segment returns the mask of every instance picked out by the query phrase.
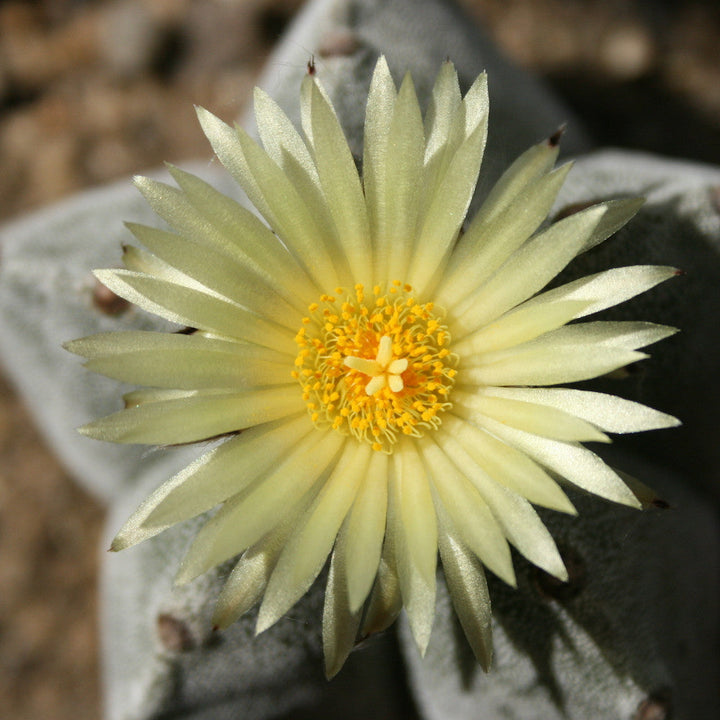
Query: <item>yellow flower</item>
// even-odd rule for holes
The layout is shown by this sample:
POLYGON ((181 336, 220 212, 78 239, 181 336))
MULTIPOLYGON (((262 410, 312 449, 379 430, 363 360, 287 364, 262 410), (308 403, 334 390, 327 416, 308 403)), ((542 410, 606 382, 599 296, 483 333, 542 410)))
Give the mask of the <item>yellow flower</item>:
POLYGON ((260 601, 258 633, 279 620, 309 588, 330 556, 322 632, 328 676, 338 672, 358 636, 389 626, 404 605, 419 651, 425 651, 433 624, 437 553, 458 615, 479 662, 490 665, 490 605, 483 565, 512 586, 516 581, 508 543, 546 572, 565 580, 566 570, 550 535, 530 503, 574 514, 562 482, 625 505, 641 505, 625 482, 580 442, 608 442, 605 432, 631 432, 675 425, 675 419, 635 403, 595 392, 551 387, 596 377, 646 357, 638 349, 672 334, 673 329, 644 322, 574 322, 645 291, 675 274, 673 268, 644 266, 614 269, 540 292, 572 259, 622 226, 640 208, 639 200, 611 200, 542 227, 570 166, 555 169, 556 137, 530 148, 507 170, 461 234, 483 155, 488 113, 486 78, 481 75, 462 99, 454 67, 446 62, 439 73, 424 122, 410 76, 397 91, 383 58, 375 68, 367 104, 361 178, 332 106, 316 77, 306 76, 301 92, 303 138, 269 96, 256 90, 255 107, 263 149, 247 135, 199 109, 200 122, 216 153, 268 224, 192 175, 170 168, 180 189, 139 177, 138 189, 174 231, 128 225, 145 249, 126 248, 125 269, 96 272, 112 291, 159 316, 196 330, 189 333, 124 332, 97 335, 68 344, 94 371, 146 388, 127 394, 126 409, 81 428, 88 436, 116 442, 169 445, 231 435, 159 488, 132 516, 112 544, 119 551, 177 523, 221 506, 199 531, 180 568, 178 582, 185 582, 243 552, 219 598, 214 622, 225 627, 260 601))

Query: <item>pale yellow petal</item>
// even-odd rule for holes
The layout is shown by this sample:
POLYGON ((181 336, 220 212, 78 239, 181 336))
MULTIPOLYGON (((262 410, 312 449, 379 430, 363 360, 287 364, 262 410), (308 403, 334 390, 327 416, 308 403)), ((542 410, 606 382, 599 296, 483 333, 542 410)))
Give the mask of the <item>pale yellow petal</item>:
POLYGON ((453 345, 453 351, 461 356, 471 356, 506 349, 527 342, 564 325, 581 313, 589 304, 585 301, 570 300, 531 306, 524 303, 493 322, 453 345))
POLYGON ((572 414, 594 424, 607 432, 626 433, 673 427, 679 425, 680 421, 676 418, 638 403, 615 396, 601 393, 561 388, 488 388, 486 392, 492 395, 541 404, 572 414))
POLYGON ((374 586, 367 603, 363 621, 362 631, 363 637, 384 631, 392 625, 400 614, 403 604, 394 553, 394 549, 388 548, 388 539, 387 534, 374 586))
POLYGON ((461 539, 442 505, 438 500, 437 507, 439 523, 439 549, 445 578, 453 605, 475 657, 485 671, 489 670, 492 660, 492 617, 490 597, 482 564, 477 557, 461 539))
POLYGON ((328 252, 328 229, 317 225, 322 218, 313 216, 298 194, 287 176, 249 136, 242 128, 231 128, 207 111, 198 107, 198 118, 205 133, 222 163, 241 185, 254 205, 299 261, 304 269, 319 287, 335 287, 338 283, 337 273, 328 252))
POLYGON ((345 564, 346 555, 344 548, 347 537, 347 522, 341 529, 338 539, 336 549, 333 553, 330 566, 324 600, 322 631, 326 678, 330 679, 340 670, 355 644, 362 616, 362 607, 353 611, 350 606, 347 588, 347 570, 345 564))
POLYGON ((173 389, 248 389, 256 387, 291 383, 288 358, 285 354, 255 345, 189 335, 149 332, 123 332, 119 333, 106 333, 68 343, 65 348, 89 358, 85 365, 88 369, 128 383, 173 389))
POLYGON ((459 340, 490 322, 539 291, 573 259, 590 236, 605 212, 604 206, 596 206, 557 222, 531 240, 509 258, 489 280, 452 311, 453 316, 454 337, 459 340))
MULTIPOLYGON (((379 241, 386 225, 388 186, 386 180, 386 151, 397 93, 384 56, 381 56, 376 64, 370 86, 366 109, 363 156, 363 186, 367 206, 370 230, 374 246, 374 269, 377 274, 379 268, 378 259, 379 241)), ((388 257, 386 247, 384 257, 388 257)))
POLYGON ((262 632, 280 619, 309 588, 321 570, 330 552, 341 525, 354 500, 359 486, 367 469, 372 451, 369 445, 346 440, 340 459, 312 505, 304 516, 300 518, 281 555, 271 577, 258 615, 256 633, 262 632))
POLYGON ((516 581, 509 548, 502 531, 485 502, 470 481, 457 469, 438 446, 431 442, 422 442, 419 448, 428 468, 432 485, 463 540, 489 569, 510 585, 515 586, 516 581))
POLYGON ((435 81, 427 110, 424 123, 427 142, 425 154, 425 161, 426 165, 437 155, 441 152, 447 144, 451 133, 455 125, 456 118, 461 109, 462 98, 457 73, 452 62, 447 61, 442 64, 435 81))
POLYGON ((437 551, 437 526, 434 506, 425 470, 411 440, 404 440, 393 454, 394 471, 391 476, 391 487, 388 520, 394 523, 394 536, 396 540, 397 568, 402 596, 411 629, 421 655, 425 653, 429 640, 435 613, 435 574, 437 551))
POLYGON ((385 212, 380 218, 376 243, 376 261, 375 280, 380 283, 404 278, 414 248, 420 204, 420 191, 423 180, 424 133, 421 113, 411 78, 407 74, 398 92, 388 136, 384 164, 386 195, 384 205, 385 212))
POLYGON ((177 584, 186 583, 216 565, 242 552, 280 524, 309 491, 317 492, 319 480, 333 462, 345 438, 332 431, 321 432, 317 431, 302 440, 291 455, 286 458, 267 475, 226 502, 223 506, 203 527, 198 533, 182 563, 176 579, 177 584))
POLYGON ((275 323, 295 331, 302 318, 302 312, 292 306, 258 275, 226 254, 211 247, 204 247, 177 234, 138 224, 126 223, 127 227, 146 248, 169 265, 179 270, 205 287, 275 323))
POLYGON ((434 287, 446 264, 450 251, 458 235, 473 195, 487 136, 487 125, 483 124, 458 149, 441 178, 434 193, 423 200, 426 204, 420 215, 420 225, 417 232, 416 249, 410 260, 410 267, 405 276, 410 284, 421 294, 429 287, 434 287))
POLYGON ((489 278, 530 236, 547 216, 570 168, 569 164, 548 173, 558 152, 545 142, 525 153, 531 156, 525 165, 522 155, 517 162, 525 168, 515 173, 512 166, 507 172, 507 184, 503 175, 454 248, 442 280, 436 291, 437 301, 449 310, 489 278))
POLYGON ((353 158, 335 114, 319 90, 317 84, 313 84, 311 99, 315 160, 326 202, 335 225, 338 242, 336 252, 344 254, 352 271, 353 284, 357 282, 372 285, 372 259, 368 218, 360 181, 353 158))
POLYGON ((458 442, 446 434, 437 434, 435 438, 440 448, 453 463, 473 484, 487 504, 507 539, 528 559, 539 567, 562 580, 567 580, 567 572, 556 546, 550 534, 531 505, 522 497, 497 483, 475 463, 458 442))
POLYGON ((623 198, 604 202, 607 211, 581 251, 584 252, 601 243, 630 221, 634 217, 645 202, 645 198, 623 198))
POLYGON ((179 324, 214 332, 221 335, 244 340, 287 353, 292 353, 294 349, 294 335, 290 330, 263 319, 236 304, 207 293, 136 272, 125 270, 99 270, 94 272, 100 281, 117 294, 144 309, 179 324))
POLYGON ((454 401, 489 416, 502 423, 530 433, 558 440, 582 442, 610 442, 609 438, 594 426, 576 416, 557 409, 527 401, 507 398, 480 390, 474 393, 454 393, 454 401))
POLYGON ((616 305, 650 289, 670 278, 679 274, 677 269, 664 266, 632 266, 612 269, 576 280, 533 297, 524 303, 524 307, 571 300, 587 301, 589 305, 575 317, 582 317, 616 305))
POLYGON ((228 627, 260 601, 267 585, 270 576, 298 518, 306 508, 305 504, 300 502, 295 512, 290 514, 281 524, 243 554, 226 581, 218 597, 212 619, 213 625, 220 629, 228 627))
POLYGON ((254 214, 234 200, 217 191, 211 186, 195 176, 170 166, 169 171, 188 199, 208 223, 216 229, 222 244, 220 248, 236 261, 246 266, 260 276, 287 301, 299 309, 304 310, 310 297, 314 297, 318 290, 309 277, 271 230, 254 214))
POLYGON ((476 413, 472 415, 473 421, 528 455, 564 479, 585 490, 610 500, 633 507, 640 507, 639 501, 621 479, 601 458, 578 444, 547 439, 508 427, 488 417, 476 413))
POLYGON ((126 444, 145 444, 168 445, 196 442, 295 414, 304 408, 304 401, 291 385, 273 388, 238 392, 206 390, 196 391, 192 396, 144 404, 126 409, 82 426, 79 432, 92 438, 126 444))
POLYGON ((346 569, 350 608, 353 613, 362 605, 371 589, 378 568, 386 526, 388 459, 384 453, 374 452, 365 479, 361 484, 349 515, 346 544, 344 550, 344 565, 346 569))
POLYGON ((504 358, 493 358, 492 362, 463 370, 463 381, 481 386, 492 385, 518 386, 523 385, 552 385, 590 379, 647 358, 647 354, 615 347, 587 344, 570 347, 566 345, 555 347, 530 347, 507 354, 504 358))
POLYGON ((174 524, 195 516, 214 507, 242 490, 294 451, 299 442, 315 430, 307 413, 303 411, 300 415, 252 427, 237 436, 204 454, 167 481, 150 496, 147 511, 143 513, 143 524, 149 526, 174 524))
POLYGON ((570 514, 576 514, 576 510, 558 484, 536 463, 524 453, 499 440, 483 430, 453 414, 445 416, 441 431, 456 439, 479 466, 497 482, 526 498, 532 503, 570 514))

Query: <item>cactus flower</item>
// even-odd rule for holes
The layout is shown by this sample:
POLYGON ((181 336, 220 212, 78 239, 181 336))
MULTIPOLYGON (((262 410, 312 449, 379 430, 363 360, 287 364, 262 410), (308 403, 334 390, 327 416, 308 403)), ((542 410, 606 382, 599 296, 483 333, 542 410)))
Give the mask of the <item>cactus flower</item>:
POLYGON ((674 329, 645 322, 577 321, 641 293, 676 274, 674 268, 649 266, 615 268, 547 290, 543 289, 578 254, 603 241, 636 214, 640 200, 609 200, 550 224, 544 223, 570 167, 555 168, 557 136, 531 147, 508 168, 473 218, 466 218, 483 157, 488 121, 487 80, 481 74, 463 98, 452 63, 441 66, 424 118, 409 74, 397 90, 383 57, 374 70, 366 111, 363 155, 360 173, 329 98, 313 72, 301 86, 302 135, 264 91, 255 91, 255 111, 262 145, 199 108, 200 123, 218 157, 244 190, 263 220, 193 175, 171 166, 176 187, 142 177, 136 181, 141 193, 171 229, 127 225, 142 246, 125 248, 125 269, 99 270, 96 276, 110 289, 143 309, 188 328, 180 333, 136 331, 100 334, 68 343, 91 370, 141 387, 125 396, 125 409, 80 428, 88 436, 113 442, 170 445, 218 439, 202 456, 158 488, 119 531, 112 549, 124 549, 184 520, 212 510, 181 563, 177 581, 186 582, 239 555, 218 600, 214 621, 223 628, 259 603, 257 632, 276 624, 307 591, 330 558, 322 624, 327 676, 338 672, 358 638, 391 624, 404 606, 419 651, 425 651, 433 625, 438 555, 459 620, 480 663, 487 668, 491 658, 491 609, 484 569, 515 585, 510 543, 531 562, 561 580, 568 577, 556 545, 532 505, 575 513, 562 485, 576 486, 619 504, 640 507, 637 495, 583 442, 609 442, 608 435, 677 425, 669 415, 614 396, 557 386, 603 375, 647 357, 638 350, 673 333, 674 329))

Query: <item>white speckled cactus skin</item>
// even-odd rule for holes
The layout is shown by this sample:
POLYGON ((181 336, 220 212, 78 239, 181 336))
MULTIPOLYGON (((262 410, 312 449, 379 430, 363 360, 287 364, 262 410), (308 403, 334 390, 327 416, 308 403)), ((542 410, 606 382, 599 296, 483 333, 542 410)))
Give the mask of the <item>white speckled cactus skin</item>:
MULTIPOLYGON (((320 641, 321 583, 281 622, 257 639, 253 637, 254 616, 217 635, 211 631, 210 617, 224 569, 213 571, 187 586, 173 591, 171 576, 196 527, 177 527, 131 550, 104 559, 103 618, 106 715, 109 720, 311 717, 377 718, 412 717, 413 707, 427 720, 555 720, 625 720, 658 717, 691 720, 714 719, 718 708, 720 621, 718 502, 720 498, 720 444, 716 440, 720 358, 720 209, 717 204, 720 170, 623 151, 586 153, 591 146, 569 114, 533 80, 508 64, 451 3, 440 0, 318 0, 310 2, 273 58, 261 83, 292 117, 308 53, 315 51, 317 68, 358 151, 369 75, 378 54, 384 52, 396 77, 411 68, 421 99, 430 87, 440 62, 450 55, 466 84, 484 68, 489 71, 491 100, 490 136, 479 195, 516 155, 569 119, 563 150, 580 157, 560 197, 558 208, 625 195, 646 195, 646 207, 618 236, 575 261, 570 271, 582 276, 614 265, 656 264, 681 266, 688 275, 624 305, 615 313, 675 325, 683 330, 630 377, 598 384, 682 418, 684 428, 618 441, 606 455, 609 462, 652 485, 671 508, 636 512, 592 498, 572 497, 581 510, 579 518, 543 515, 572 567, 569 588, 552 586, 518 561, 519 591, 494 586, 496 658, 487 676, 474 665, 442 589, 428 655, 421 661, 406 630, 374 640, 354 653, 344 671, 329 684, 323 679, 320 641)), ((128 180, 7 225, 0 234, 0 356, 59 455, 82 483, 110 506, 109 538, 146 494, 198 452, 194 448, 166 452, 94 442, 75 434, 75 426, 119 407, 118 384, 88 373, 60 345, 68 339, 104 330, 159 328, 161 322, 133 308, 119 315, 102 314, 92 302, 91 268, 118 265, 125 220, 152 222, 152 214, 128 180)), ((228 194, 239 192, 217 165, 191 168, 228 194)))

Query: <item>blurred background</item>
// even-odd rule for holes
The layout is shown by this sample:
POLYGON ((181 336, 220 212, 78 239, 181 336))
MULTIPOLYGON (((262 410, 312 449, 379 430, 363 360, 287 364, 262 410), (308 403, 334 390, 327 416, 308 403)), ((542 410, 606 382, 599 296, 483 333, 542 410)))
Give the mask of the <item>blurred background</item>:
MULTIPOLYGON (((193 104, 202 104, 229 122, 240 114, 269 52, 303 2, 295 0, 0 0, 0 222, 81 191, 169 161, 211 157, 196 121, 193 104)), ((578 116, 600 146, 613 145, 720 164, 720 2, 712 0, 459 0, 511 59, 544 79, 578 116)), ((21 402, 0 373, 0 716, 15 720, 97 720, 100 716, 96 587, 104 509, 76 486, 43 444, 21 402)))

